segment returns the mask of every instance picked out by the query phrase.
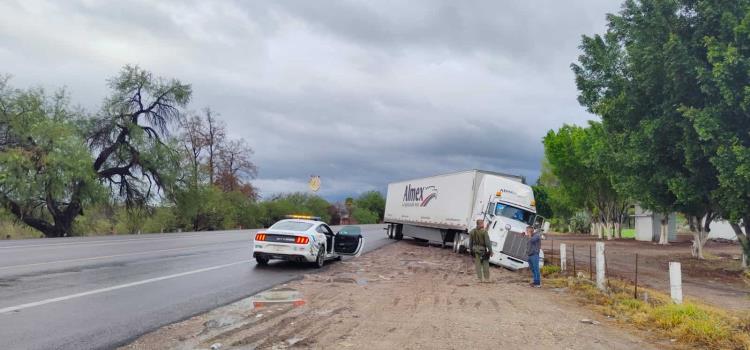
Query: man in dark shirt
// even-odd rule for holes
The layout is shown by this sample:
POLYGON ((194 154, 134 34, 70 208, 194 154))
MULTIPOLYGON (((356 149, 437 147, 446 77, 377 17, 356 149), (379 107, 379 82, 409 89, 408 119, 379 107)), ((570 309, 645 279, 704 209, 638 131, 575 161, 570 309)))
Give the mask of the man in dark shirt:
POLYGON ((539 253, 541 246, 541 233, 537 231, 536 232, 532 226, 527 226, 526 231, 526 236, 530 238, 528 244, 527 251, 528 261, 532 275, 533 280, 531 285, 536 288, 541 288, 541 279, 539 263, 539 253))

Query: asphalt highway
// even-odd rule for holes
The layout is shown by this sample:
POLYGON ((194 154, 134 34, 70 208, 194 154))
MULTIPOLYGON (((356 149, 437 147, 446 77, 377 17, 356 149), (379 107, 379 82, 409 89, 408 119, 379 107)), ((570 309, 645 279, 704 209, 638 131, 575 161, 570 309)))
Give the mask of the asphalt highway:
MULTIPOLYGON (((0 349, 108 349, 123 345, 143 334, 163 326, 241 299, 273 286, 315 271, 313 267, 273 260, 267 267, 257 267, 252 255, 252 239, 256 230, 232 231, 180 233, 127 236, 46 239, 0 242, 0 349)), ((382 225, 366 225, 361 227, 365 240, 364 252, 371 251, 389 243, 382 225)))

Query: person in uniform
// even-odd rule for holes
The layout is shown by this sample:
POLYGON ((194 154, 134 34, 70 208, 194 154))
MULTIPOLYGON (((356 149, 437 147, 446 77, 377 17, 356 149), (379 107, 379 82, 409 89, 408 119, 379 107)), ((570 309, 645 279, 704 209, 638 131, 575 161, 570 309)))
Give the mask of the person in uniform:
POLYGON ((541 279, 539 261, 539 253, 541 246, 541 242, 542 236, 540 232, 535 230, 532 226, 527 226, 525 234, 529 239, 527 250, 528 261, 531 273, 532 273, 532 278, 531 287, 541 288, 541 279))
POLYGON ((491 246, 491 242, 487 231, 484 227, 484 220, 478 219, 476 222, 476 227, 470 233, 470 250, 474 257, 476 272, 480 282, 490 282, 489 273, 489 259, 492 255, 491 246))

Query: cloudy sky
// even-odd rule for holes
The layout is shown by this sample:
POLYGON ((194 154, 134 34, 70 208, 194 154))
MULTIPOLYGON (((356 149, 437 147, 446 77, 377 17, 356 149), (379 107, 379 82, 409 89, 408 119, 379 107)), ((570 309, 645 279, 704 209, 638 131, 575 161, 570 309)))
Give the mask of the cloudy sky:
POLYGON ((0 73, 11 74, 13 86, 67 87, 76 103, 95 110, 107 93, 105 79, 116 74, 124 64, 136 64, 161 76, 177 78, 194 86, 193 109, 209 106, 221 114, 232 137, 243 138, 255 149, 254 159, 261 172, 255 182, 265 196, 278 192, 305 191, 310 174, 322 176, 321 194, 332 200, 370 190, 383 190, 388 182, 466 169, 478 168, 525 175, 532 182, 538 177, 542 153, 541 136, 564 123, 582 123, 591 118, 578 104, 570 63, 576 60, 580 36, 604 31, 606 13, 618 11, 620 0, 542 1, 306 1, 71 1, 1 0, 0 5, 0 73))

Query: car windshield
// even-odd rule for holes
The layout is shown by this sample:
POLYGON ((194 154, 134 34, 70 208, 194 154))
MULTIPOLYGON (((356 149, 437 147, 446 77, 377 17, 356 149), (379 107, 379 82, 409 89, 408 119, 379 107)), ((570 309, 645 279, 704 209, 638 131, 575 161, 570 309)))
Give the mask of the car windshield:
POLYGON ((533 224, 535 214, 525 210, 508 205, 504 204, 498 203, 495 208, 495 215, 501 216, 524 222, 530 225, 533 224))
POLYGON ((281 221, 271 226, 270 229, 283 230, 302 231, 306 231, 313 225, 310 223, 295 221, 281 221))

